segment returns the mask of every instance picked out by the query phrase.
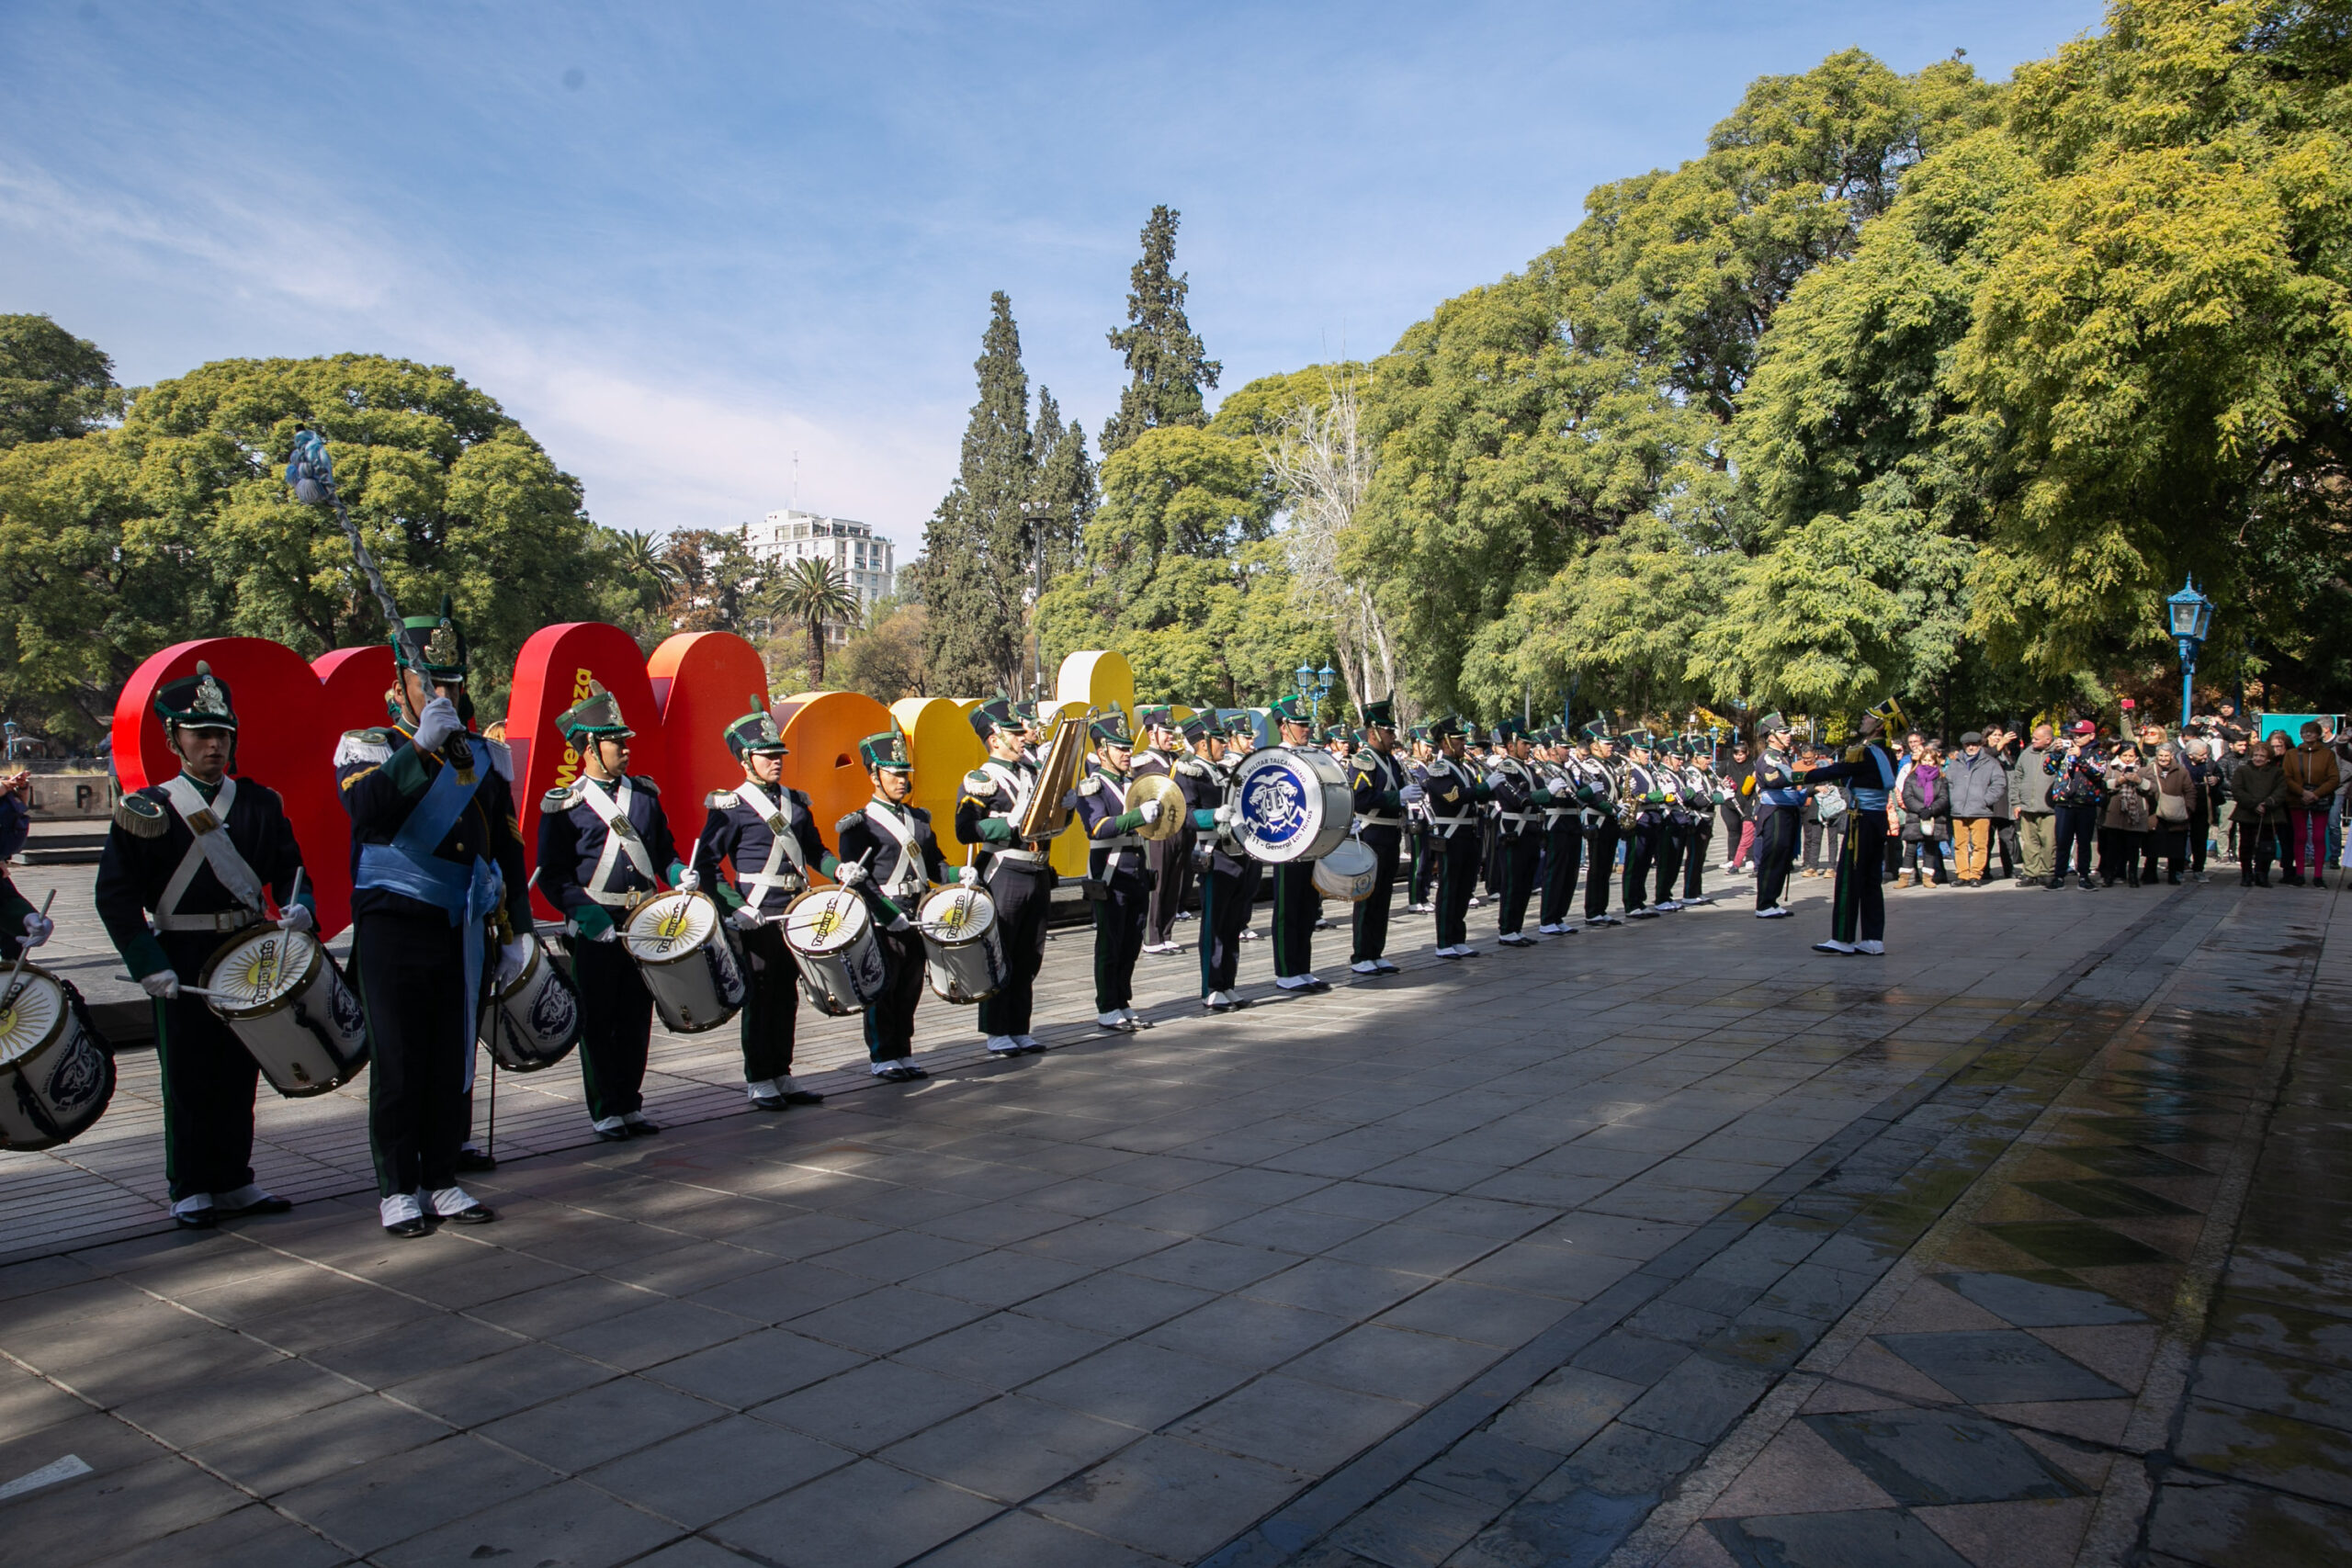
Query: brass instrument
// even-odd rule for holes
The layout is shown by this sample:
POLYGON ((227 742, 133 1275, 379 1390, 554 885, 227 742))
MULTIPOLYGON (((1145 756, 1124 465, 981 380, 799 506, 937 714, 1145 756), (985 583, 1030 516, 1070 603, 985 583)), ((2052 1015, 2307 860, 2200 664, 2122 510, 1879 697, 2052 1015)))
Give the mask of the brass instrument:
POLYGON ((1088 726, 1097 714, 1091 706, 1081 715, 1064 714, 1056 720, 1038 774, 1035 787, 1013 828, 1017 836, 1025 841, 1044 841, 1057 837, 1067 828, 1071 815, 1063 803, 1078 783, 1085 754, 1088 726))
POLYGON ((1185 825, 1189 808, 1181 788, 1170 776, 1159 774, 1149 774, 1132 779, 1125 793, 1126 807, 1132 811, 1149 799, 1160 803, 1160 810, 1156 819, 1141 826, 1136 830, 1137 837, 1148 841, 1165 840, 1177 835, 1185 825))

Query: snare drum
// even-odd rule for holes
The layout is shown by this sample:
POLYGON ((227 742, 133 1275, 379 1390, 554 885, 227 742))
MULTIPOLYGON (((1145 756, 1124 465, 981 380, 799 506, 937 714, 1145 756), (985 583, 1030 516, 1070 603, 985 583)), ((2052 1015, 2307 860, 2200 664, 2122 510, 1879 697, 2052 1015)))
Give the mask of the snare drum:
POLYGON ((928 980, 934 994, 949 1003, 973 1003, 996 993, 1009 977, 993 899, 982 889, 957 886, 936 890, 921 904, 917 920, 926 950, 928 980))
POLYGON ((555 1065, 572 1050, 582 1033, 582 1011, 576 992, 537 939, 531 940, 526 967, 512 982, 496 989, 480 1019, 481 1038, 500 1067, 514 1073, 532 1073, 555 1065))
POLYGON ((707 1032, 729 1021, 742 1006, 748 990, 743 969, 725 935, 717 903, 702 893, 673 890, 648 898, 629 916, 621 936, 667 1029, 683 1033, 707 1032))
MULTIPOLYGON (((77 991, 67 982, 29 963, 24 966, 15 995, 0 1011, 0 1149, 36 1151, 63 1144, 88 1128, 107 1108, 115 1088, 116 1075, 110 1048, 91 1024, 77 991)), ((0 985, 6 985, 6 970, 0 970, 0 985)))
POLYGON ((1377 878, 1377 863, 1374 851, 1358 838, 1349 837, 1315 863, 1312 872, 1313 886, 1326 897, 1353 902, 1361 902, 1373 893, 1377 878))
POLYGON ((1346 775, 1329 752, 1276 746, 1251 752, 1237 772, 1239 820, 1236 829, 1246 851, 1253 859, 1273 864, 1321 858, 1348 838, 1352 819, 1352 792, 1346 775))
POLYGON ((813 1005, 831 1014, 844 1015, 861 1010, 882 995, 886 985, 884 960, 867 906, 856 894, 839 887, 805 891, 787 907, 784 918, 784 937, 802 976, 805 990, 813 1005))
POLYGON ((210 993, 205 1002, 230 1028, 281 1096, 300 1099, 327 1092, 355 1078, 368 1062, 369 1054, 364 1010, 322 943, 311 932, 261 927, 232 940, 209 959, 198 984, 210 993))

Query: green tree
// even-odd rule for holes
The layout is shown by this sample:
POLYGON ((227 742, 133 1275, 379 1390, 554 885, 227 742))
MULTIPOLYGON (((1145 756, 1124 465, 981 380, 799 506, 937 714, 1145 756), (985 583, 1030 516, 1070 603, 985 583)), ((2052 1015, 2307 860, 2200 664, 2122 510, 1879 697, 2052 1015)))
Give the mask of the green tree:
POLYGON ((1206 359, 1204 341, 1191 329, 1184 307, 1189 288, 1187 276, 1172 272, 1179 212, 1164 204, 1155 206, 1141 233, 1142 255, 1131 270, 1127 326, 1108 333, 1110 344, 1121 353, 1131 376, 1116 413, 1103 423, 1100 449, 1105 460, 1155 429, 1207 423, 1204 390, 1216 387, 1222 364, 1206 359))
POLYGON ((26 443, 68 439, 89 433, 121 414, 123 395, 114 379, 112 360, 96 344, 72 336, 44 314, 0 314, 0 450, 26 443))
POLYGON ((808 690, 823 689, 826 656, 825 628, 829 622, 854 625, 862 615, 862 601, 838 568, 828 558, 809 557, 788 561, 774 579, 763 602, 777 618, 796 622, 805 630, 808 690))
POLYGON ((861 692, 887 705, 903 697, 927 695, 928 679, 924 659, 926 607, 887 602, 875 605, 866 629, 850 638, 834 660, 842 689, 861 692))
POLYGON ((991 315, 976 367, 979 394, 965 432, 958 476, 925 528, 921 591, 927 607, 926 662, 937 690, 969 693, 1010 689, 1020 674, 1024 606, 1032 583, 1030 520, 1021 505, 1034 497, 1036 475, 1028 416, 1028 384, 1008 296, 999 290, 991 296, 991 315))
POLYGON ((619 531, 605 530, 601 541, 611 557, 616 571, 631 588, 641 606, 650 611, 667 604, 676 584, 676 569, 664 554, 665 545, 661 536, 648 530, 619 531))
POLYGON ((684 530, 671 535, 660 559, 671 589, 662 609, 667 630, 693 632, 720 630, 741 634, 755 629, 751 623, 762 614, 762 569, 749 547, 747 525, 732 531, 684 530))

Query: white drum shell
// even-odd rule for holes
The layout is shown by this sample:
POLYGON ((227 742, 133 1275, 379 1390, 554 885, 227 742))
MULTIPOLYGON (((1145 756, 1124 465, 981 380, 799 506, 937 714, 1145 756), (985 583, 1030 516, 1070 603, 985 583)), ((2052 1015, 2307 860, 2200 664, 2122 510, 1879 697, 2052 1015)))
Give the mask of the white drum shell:
MULTIPOLYGON (((85 1028, 64 984, 48 972, 28 963, 23 972, 18 998, 27 1011, 26 1031, 40 1030, 40 1039, 0 1062, 0 1148, 30 1152, 55 1146, 85 1132, 106 1110, 117 1082, 111 1054, 103 1040, 85 1028), (45 1129, 25 1107, 28 1097, 56 1133, 45 1129)), ((0 968, 0 987, 6 987, 6 971, 0 968)))
POLYGON ((676 891, 648 899, 629 919, 622 935, 665 1027, 678 1033, 702 1032, 722 1026, 739 1011, 748 993, 743 968, 724 933, 715 903, 702 893, 676 891), (664 924, 684 928, 674 936, 662 934, 664 924))
POLYGON ((837 1017, 862 1010, 883 994, 886 984, 885 964, 869 912, 859 896, 839 888, 812 889, 796 897, 785 914, 785 937, 812 1005, 837 1017), (810 935, 821 921, 827 927, 821 939, 810 935))
POLYGON ((365 1014, 358 997, 347 987, 331 955, 313 935, 299 931, 267 931, 233 939, 209 960, 198 983, 206 989, 216 989, 233 959, 263 943, 278 943, 279 961, 299 979, 248 1006, 207 998, 207 1006, 235 1033, 273 1087, 284 1098, 305 1098, 332 1091, 356 1077, 368 1060, 365 1014))
POLYGON ((917 920, 925 945, 927 978, 933 993, 952 1004, 975 1003, 997 992, 1008 977, 1001 929, 992 899, 982 889, 938 889, 922 903, 917 920))
POLYGON ((560 1061, 577 1043, 582 1032, 582 1011, 576 991, 535 939, 524 971, 494 994, 490 1006, 482 1010, 480 1024, 481 1039, 501 1068, 516 1073, 537 1072, 560 1061))
POLYGON ((1358 903, 1371 895, 1377 881, 1377 861, 1374 852, 1359 839, 1350 837, 1316 861, 1311 875, 1316 889, 1329 897, 1358 903))
POLYGON ((1353 794, 1345 773, 1329 754, 1317 750, 1272 746, 1251 753, 1238 768, 1237 795, 1240 817, 1236 830, 1245 850, 1255 860, 1276 864, 1320 858, 1348 838, 1352 821, 1353 794))

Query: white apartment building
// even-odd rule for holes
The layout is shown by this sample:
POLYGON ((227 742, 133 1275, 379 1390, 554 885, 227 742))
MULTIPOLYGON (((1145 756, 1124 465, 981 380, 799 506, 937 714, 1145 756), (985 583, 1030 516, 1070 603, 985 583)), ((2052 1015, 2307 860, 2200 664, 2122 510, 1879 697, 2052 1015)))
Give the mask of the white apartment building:
MULTIPOLYGON (((781 563, 814 558, 830 559, 859 596, 862 605, 868 610, 879 600, 893 594, 897 586, 893 541, 876 536, 866 523, 787 509, 769 513, 760 522, 748 525, 748 546, 753 555, 764 563, 781 563)), ((846 640, 848 627, 828 626, 828 641, 838 643, 846 640)))

